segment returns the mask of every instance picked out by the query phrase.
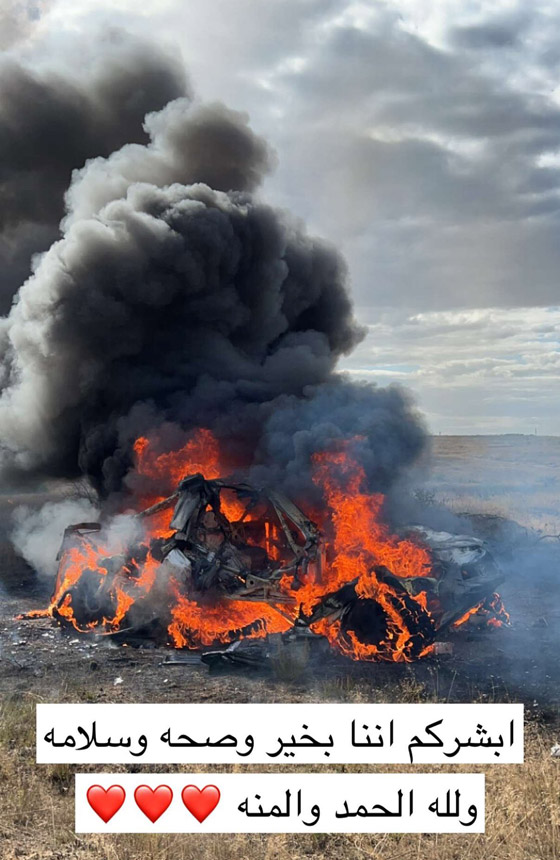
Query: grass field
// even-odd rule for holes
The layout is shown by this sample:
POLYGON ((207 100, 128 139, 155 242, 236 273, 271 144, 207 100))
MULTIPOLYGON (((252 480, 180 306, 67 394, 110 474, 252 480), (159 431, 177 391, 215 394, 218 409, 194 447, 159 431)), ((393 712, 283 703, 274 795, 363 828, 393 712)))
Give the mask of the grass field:
POLYGON ((436 498, 455 512, 464 511, 495 514, 511 518, 525 526, 556 534, 560 533, 560 437, 505 435, 501 436, 437 436, 432 438, 431 453, 425 460, 426 474, 420 485, 428 492, 433 492, 436 498))
MULTIPOLYGON (((522 765, 466 766, 432 766, 414 770, 486 772, 486 833, 482 835, 355 834, 255 835, 75 835, 73 812, 73 773, 71 765, 36 765, 34 761, 34 695, 30 695, 14 700, 3 700, 0 727, 0 783, 3 789, 0 816, 0 850, 3 860, 88 860, 244 860, 248 858, 278 860, 313 857, 328 860, 365 857, 374 860, 460 860, 557 860, 560 848, 560 762, 550 757, 550 747, 555 737, 553 728, 531 720, 526 727, 526 762, 522 765)), ((423 690, 406 686, 377 690, 380 701, 388 697, 401 701, 418 700, 423 690)), ((91 691, 76 689, 62 681, 57 699, 73 701, 91 697, 91 691)), ((359 685, 347 692, 339 691, 336 700, 352 701, 371 700, 371 691, 359 685)), ((276 691, 293 701, 306 700, 306 694, 281 684, 276 691)), ((376 772, 381 768, 332 765, 330 770, 376 772)), ((105 770, 118 773, 123 767, 80 766, 80 772, 105 770)), ((383 766, 383 772, 402 772, 412 769, 403 765, 383 766)), ((149 768, 156 772, 182 771, 168 765, 149 768)), ((254 690, 255 699, 265 699, 270 690, 259 691, 258 683, 254 690)), ((273 768, 253 765, 247 768, 260 771, 273 768)), ((300 765, 301 770, 312 771, 320 768, 300 765)), ((201 767, 191 766, 187 770, 202 771, 201 767)))

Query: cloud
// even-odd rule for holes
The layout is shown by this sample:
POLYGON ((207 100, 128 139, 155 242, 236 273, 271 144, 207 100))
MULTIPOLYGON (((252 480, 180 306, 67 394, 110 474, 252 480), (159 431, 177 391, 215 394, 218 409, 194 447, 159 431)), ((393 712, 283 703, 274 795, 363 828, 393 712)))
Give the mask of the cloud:
POLYGON ((383 383, 398 382, 412 388, 427 412, 432 430, 446 432, 532 432, 536 424, 542 433, 556 434, 560 415, 560 310, 556 308, 528 308, 507 309, 497 308, 423 313, 411 315, 392 313, 369 325, 367 337, 351 357, 344 362, 346 368, 357 378, 383 383))
POLYGON ((557 213, 560 207, 558 168, 543 165, 541 157, 560 146, 560 108, 549 93, 536 92, 480 68, 468 52, 438 48, 396 26, 370 31, 337 27, 319 43, 302 68, 277 76, 277 87, 295 120, 290 133, 298 138, 285 160, 280 146, 281 177, 287 196, 308 197, 307 215, 328 234, 341 236, 352 266, 357 303, 390 306, 397 294, 400 304, 418 309, 494 305, 553 304, 557 298, 557 213))
POLYGON ((28 37, 33 31, 42 15, 50 6, 52 0, 3 0, 0 9, 0 50, 10 47, 28 37))
POLYGON ((280 157, 278 170, 265 185, 269 198, 294 210, 325 236, 341 243, 350 263, 357 304, 390 307, 397 294, 400 305, 418 309, 555 303, 557 296, 557 213, 560 208, 559 172, 551 158, 560 146, 560 102, 555 93, 560 54, 555 48, 560 29, 560 17, 543 2, 502 4, 444 2, 427 7, 416 0, 403 0, 401 4, 319 0, 273 0, 256 8, 250 0, 149 4, 131 19, 132 0, 111 4, 57 0, 52 21, 99 22, 105 16, 118 20, 128 15, 132 27, 178 40, 201 95, 249 112, 254 129, 269 140, 280 157))

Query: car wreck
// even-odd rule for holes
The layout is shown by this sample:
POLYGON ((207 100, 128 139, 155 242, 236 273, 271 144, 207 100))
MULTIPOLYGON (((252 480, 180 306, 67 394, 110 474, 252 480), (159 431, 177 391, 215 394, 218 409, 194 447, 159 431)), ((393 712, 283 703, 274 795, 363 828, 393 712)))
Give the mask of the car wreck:
POLYGON ((59 567, 49 613, 58 623, 83 633, 94 632, 131 641, 148 639, 185 648, 238 649, 234 643, 279 634, 290 637, 324 637, 338 651, 355 659, 413 660, 430 652, 437 638, 475 613, 486 613, 500 623, 505 619, 495 591, 503 576, 483 541, 470 536, 438 532, 419 526, 410 526, 395 546, 424 554, 421 575, 404 575, 379 562, 374 551, 356 556, 355 576, 350 562, 342 576, 328 525, 320 527, 283 493, 225 479, 207 479, 199 473, 184 477, 174 493, 133 515, 141 536, 115 547, 106 537, 107 526, 97 523, 79 523, 66 528, 59 554, 59 567))

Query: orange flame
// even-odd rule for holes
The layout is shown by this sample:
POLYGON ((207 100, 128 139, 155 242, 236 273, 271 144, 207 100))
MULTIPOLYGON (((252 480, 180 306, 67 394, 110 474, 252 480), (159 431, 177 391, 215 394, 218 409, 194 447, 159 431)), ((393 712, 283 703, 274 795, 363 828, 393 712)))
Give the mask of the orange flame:
MULTIPOLYGON (((374 601, 381 610, 385 622, 375 641, 364 642, 358 632, 339 618, 324 617, 310 625, 313 632, 325 635, 336 649, 356 660, 411 660, 430 651, 430 639, 423 641, 421 629, 433 624, 427 591, 416 582, 413 593, 399 585, 398 579, 429 576, 432 567, 428 549, 416 541, 402 539, 391 533, 382 520, 383 495, 367 493, 364 471, 351 455, 351 443, 345 443, 335 452, 317 454, 313 459, 313 479, 325 501, 322 510, 314 516, 326 539, 326 561, 320 577, 310 571, 302 584, 286 573, 277 585, 285 600, 281 606, 268 602, 213 597, 211 602, 194 600, 172 572, 154 558, 149 547, 154 538, 170 538, 171 504, 140 520, 145 535, 134 559, 125 562, 127 546, 102 546, 98 535, 83 537, 78 546, 65 550, 48 614, 83 632, 113 633, 127 628, 136 605, 150 596, 157 603, 164 596, 169 642, 178 648, 191 648, 229 642, 239 636, 258 637, 290 629, 300 611, 309 616, 322 597, 353 581, 358 599, 374 601), (76 584, 88 576, 86 607, 75 605, 76 584), (381 575, 384 567, 393 575, 381 575)), ((166 501, 165 489, 173 490, 185 476, 200 472, 208 481, 223 474, 219 443, 209 430, 199 429, 180 450, 160 453, 152 441, 142 436, 134 443, 136 486, 142 487, 137 505, 141 509, 166 501)), ((230 522, 252 519, 234 493, 222 491, 221 508, 230 522)), ((267 521, 262 544, 269 558, 278 559, 278 527, 267 521)))
POLYGON ((494 592, 490 597, 470 609, 461 616, 458 620, 453 623, 452 628, 456 629, 465 624, 473 616, 479 616, 487 626, 492 627, 499 628, 510 623, 510 616, 506 610, 503 601, 498 593, 494 592))
MULTIPOLYGON (((385 659, 400 661, 408 659, 412 641, 403 610, 403 596, 374 572, 375 565, 383 565, 396 577, 427 576, 431 569, 431 560, 427 549, 409 540, 404 540, 392 535, 380 518, 384 497, 380 494, 370 494, 363 490, 366 480, 364 471, 349 454, 349 443, 335 454, 325 453, 314 456, 314 481, 323 490, 333 534, 332 547, 333 559, 328 571, 327 588, 312 586, 306 604, 307 610, 325 591, 331 591, 359 577, 355 589, 359 597, 375 600, 384 610, 388 619, 387 636, 377 644, 367 644, 360 641, 352 629, 342 632, 340 623, 316 625, 313 629, 324 634, 335 647, 356 660, 374 660, 385 659)), ((419 606, 418 613, 427 612, 427 594, 423 591, 411 598, 419 606)))

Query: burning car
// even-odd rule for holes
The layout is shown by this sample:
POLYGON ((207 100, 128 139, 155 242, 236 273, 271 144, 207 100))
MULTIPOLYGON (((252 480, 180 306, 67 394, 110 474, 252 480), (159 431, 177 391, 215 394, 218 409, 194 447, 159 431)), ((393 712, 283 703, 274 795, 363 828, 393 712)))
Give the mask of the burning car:
POLYGON ((340 484, 323 462, 318 466, 328 504, 320 526, 283 493, 225 479, 205 477, 200 471, 182 478, 175 492, 134 515, 135 540, 112 537, 100 523, 80 523, 66 528, 59 555, 59 569, 48 613, 60 624, 85 633, 95 632, 127 639, 149 638, 181 648, 202 648, 275 634, 325 637, 336 650, 357 660, 413 660, 431 652, 437 637, 475 613, 484 613, 499 625, 506 617, 494 589, 503 576, 482 540, 411 526, 402 537, 392 534, 380 519, 381 496, 364 494, 354 480, 340 484))
POLYGON ((86 626, 99 618, 114 618, 119 599, 127 585, 146 585, 141 572, 156 565, 159 579, 193 600, 202 604, 229 599, 277 605, 294 603, 294 599, 279 587, 287 577, 294 588, 311 578, 320 582, 323 547, 317 527, 288 498, 277 492, 259 490, 247 484, 233 484, 225 480, 207 480, 199 473, 187 477, 180 483, 177 492, 136 515, 138 520, 153 526, 153 520, 173 509, 167 533, 153 535, 152 528, 148 528, 149 542, 141 547, 123 546, 123 553, 103 555, 96 572, 85 579, 91 585, 84 587, 81 576, 76 580, 68 574, 76 559, 101 553, 102 526, 98 523, 80 523, 66 528, 59 554, 60 565, 55 587, 56 602, 53 608, 53 615, 61 620, 74 617, 77 604, 81 619, 87 616, 86 626), (73 606, 72 617, 64 610, 73 606))

